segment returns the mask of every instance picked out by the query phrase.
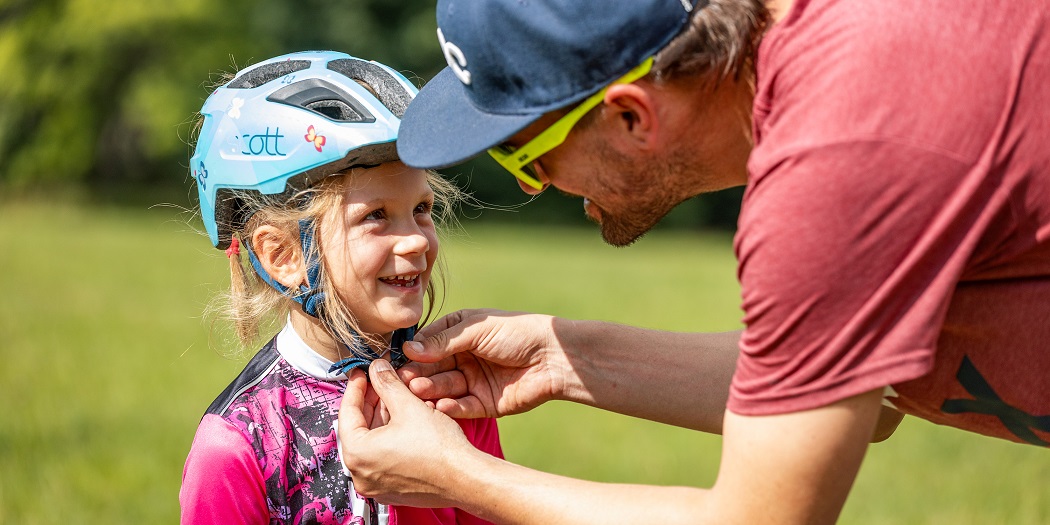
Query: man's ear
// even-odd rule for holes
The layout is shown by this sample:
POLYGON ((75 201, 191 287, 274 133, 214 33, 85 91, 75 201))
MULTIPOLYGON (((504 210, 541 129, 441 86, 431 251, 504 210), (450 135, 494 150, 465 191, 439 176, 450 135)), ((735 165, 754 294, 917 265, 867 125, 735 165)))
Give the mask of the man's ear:
POLYGON ((297 237, 282 229, 272 225, 264 224, 253 231, 251 237, 251 246, 262 267, 274 280, 291 289, 296 289, 307 280, 302 250, 296 241, 297 237))
POLYGON ((609 86, 603 101, 605 105, 604 118, 619 131, 617 135, 631 141, 636 142, 635 146, 650 149, 654 146, 660 129, 660 125, 656 109, 656 102, 651 92, 637 83, 630 84, 614 84, 609 86))

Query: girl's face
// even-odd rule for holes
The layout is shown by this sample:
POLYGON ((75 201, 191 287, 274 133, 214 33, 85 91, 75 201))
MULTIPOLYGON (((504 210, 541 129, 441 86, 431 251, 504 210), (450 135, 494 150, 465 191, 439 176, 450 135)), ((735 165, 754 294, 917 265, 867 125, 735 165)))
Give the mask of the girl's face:
POLYGON ((399 162, 391 162, 374 168, 354 170, 342 186, 344 207, 326 215, 321 231, 323 251, 336 293, 358 320, 360 329, 366 333, 385 334, 399 328, 415 325, 422 317, 424 296, 438 252, 438 241, 431 213, 434 197, 423 170, 409 168, 399 162))

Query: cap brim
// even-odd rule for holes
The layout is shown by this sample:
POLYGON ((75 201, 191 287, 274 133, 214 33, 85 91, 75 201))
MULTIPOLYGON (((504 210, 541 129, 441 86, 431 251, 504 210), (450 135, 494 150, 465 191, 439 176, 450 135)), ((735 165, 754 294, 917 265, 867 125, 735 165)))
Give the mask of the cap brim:
POLYGON ((534 115, 501 115, 482 112, 471 103, 463 85, 447 66, 422 88, 406 109, 400 125, 397 148, 401 161, 411 167, 427 169, 439 169, 462 163, 505 141, 540 117, 542 113, 534 115))

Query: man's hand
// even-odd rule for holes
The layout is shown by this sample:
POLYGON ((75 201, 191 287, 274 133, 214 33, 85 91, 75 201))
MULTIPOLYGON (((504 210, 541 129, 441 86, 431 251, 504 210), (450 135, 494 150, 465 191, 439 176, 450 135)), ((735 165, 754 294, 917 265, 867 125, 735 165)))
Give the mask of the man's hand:
POLYGON ((342 457, 352 476, 355 489, 366 497, 372 497, 383 503, 424 507, 455 506, 454 496, 445 489, 450 483, 448 478, 471 456, 481 453, 470 444, 460 427, 453 420, 429 407, 409 391, 386 360, 376 360, 369 368, 371 387, 360 369, 351 371, 340 409, 338 429, 342 457))
POLYGON ((524 412, 559 396, 571 370, 553 333, 554 318, 542 315, 504 312, 497 310, 462 310, 446 316, 419 331, 418 341, 406 343, 402 349, 414 362, 402 368, 399 374, 419 398, 429 401, 438 410, 452 417, 461 418, 497 417, 524 412))
POLYGON ((549 400, 566 400, 633 416, 720 434, 730 382, 738 354, 739 332, 713 333, 678 333, 646 329, 599 321, 572 320, 543 315, 487 310, 459 310, 420 330, 417 341, 405 343, 403 350, 413 361, 398 372, 412 392, 445 414, 458 418, 497 417, 525 412, 549 400))

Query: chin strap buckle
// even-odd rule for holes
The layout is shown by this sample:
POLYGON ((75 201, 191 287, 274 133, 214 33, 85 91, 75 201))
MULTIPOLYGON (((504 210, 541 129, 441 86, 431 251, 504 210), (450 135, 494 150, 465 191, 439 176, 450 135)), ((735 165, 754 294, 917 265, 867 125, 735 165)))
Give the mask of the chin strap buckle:
POLYGON ((391 365, 397 370, 410 361, 401 349, 404 343, 414 338, 417 328, 413 326, 396 330, 392 334, 389 349, 383 354, 377 354, 365 345, 360 345, 358 349, 351 349, 352 352, 365 353, 365 356, 356 355, 341 360, 335 363, 329 368, 329 372, 347 374, 354 368, 360 368, 367 373, 367 369, 371 362, 389 352, 391 365))

